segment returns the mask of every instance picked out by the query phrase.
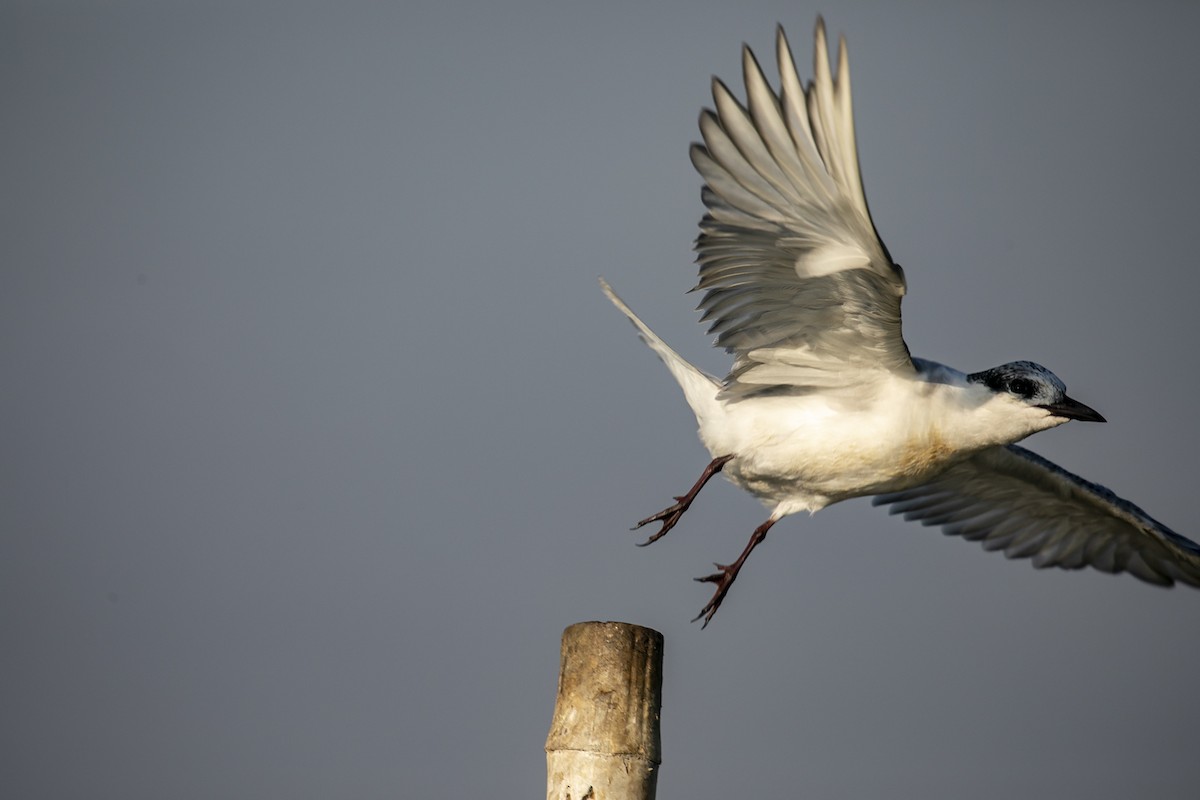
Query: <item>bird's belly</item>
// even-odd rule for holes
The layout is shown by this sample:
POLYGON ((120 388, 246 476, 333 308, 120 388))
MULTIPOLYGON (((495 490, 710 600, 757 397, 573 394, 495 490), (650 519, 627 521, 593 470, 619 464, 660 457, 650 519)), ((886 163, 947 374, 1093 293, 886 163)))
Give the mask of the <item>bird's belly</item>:
POLYGON ((897 490, 923 483, 966 454, 933 426, 913 424, 906 420, 882 419, 877 415, 795 413, 782 418, 772 414, 733 428, 741 441, 731 443, 726 452, 733 452, 736 458, 725 468, 731 480, 771 504, 789 496, 800 499, 812 510, 842 499, 897 490))

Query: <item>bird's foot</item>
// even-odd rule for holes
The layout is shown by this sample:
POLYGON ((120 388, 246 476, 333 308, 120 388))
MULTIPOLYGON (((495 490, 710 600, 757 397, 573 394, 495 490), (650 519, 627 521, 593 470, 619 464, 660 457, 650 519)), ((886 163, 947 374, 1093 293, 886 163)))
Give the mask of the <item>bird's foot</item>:
POLYGON ((640 548, 646 546, 661 538, 674 527, 690 505, 692 498, 687 495, 673 497, 677 501, 667 508, 651 516, 639 521, 631 530, 637 530, 652 522, 661 521, 662 527, 645 541, 637 544, 640 548))
POLYGON ((694 578, 699 582, 715 583, 717 587, 712 597, 692 622, 704 619, 701 629, 706 628, 720 606, 737 576, 740 566, 737 562, 733 565, 724 565, 714 562, 714 566, 720 571, 706 576, 694 578))
POLYGON ((707 582, 716 584, 716 589, 712 597, 692 622, 704 619, 702 629, 706 627, 722 603, 743 565, 750 554, 765 538, 767 533, 777 519, 773 516, 755 529, 742 553, 732 564, 726 565, 714 563, 719 572, 694 579, 699 582, 707 582))
POLYGON ((659 512, 638 522, 631 530, 637 530, 650 523, 658 521, 662 523, 662 527, 647 540, 637 546, 646 546, 658 540, 674 527, 702 488, 712 476, 720 472, 726 463, 733 459, 733 453, 714 458, 706 467, 697 481, 685 495, 674 497, 675 503, 659 512))

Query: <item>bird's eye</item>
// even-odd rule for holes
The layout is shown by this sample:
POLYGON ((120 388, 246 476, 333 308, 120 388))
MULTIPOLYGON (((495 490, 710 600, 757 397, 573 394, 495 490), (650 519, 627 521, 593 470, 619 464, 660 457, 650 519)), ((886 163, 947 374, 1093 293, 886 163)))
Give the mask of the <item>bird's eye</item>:
POLYGON ((1033 384, 1029 379, 1023 378, 1015 378, 1009 382, 1009 391, 1022 397, 1031 397, 1035 392, 1035 388, 1033 384))

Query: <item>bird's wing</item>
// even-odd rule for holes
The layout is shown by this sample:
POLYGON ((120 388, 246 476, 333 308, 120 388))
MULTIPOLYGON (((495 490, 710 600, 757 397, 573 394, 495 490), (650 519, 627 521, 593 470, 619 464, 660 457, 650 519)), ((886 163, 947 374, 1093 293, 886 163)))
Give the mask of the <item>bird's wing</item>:
POLYGON ((892 261, 871 220, 860 176, 853 124, 847 54, 844 40, 839 42, 837 77, 831 73, 823 21, 817 20, 814 80, 803 88, 782 28, 776 33, 781 90, 773 91, 749 47, 742 49, 748 104, 743 107, 718 78, 712 84, 716 111, 704 110, 699 121, 704 143, 692 145, 691 159, 704 180, 703 199, 708 209, 697 244, 703 321, 709 321, 717 343, 737 356, 725 385, 726 396, 744 396, 777 386, 828 389, 864 383, 873 371, 905 372, 914 369, 901 332, 900 302, 906 288, 902 269, 892 261))
POLYGON ((1200 545, 1168 529, 1135 505, 1021 447, 1013 445, 986 449, 952 467, 928 484, 873 498, 874 505, 890 505, 890 512, 929 526, 940 526, 946 534, 980 542, 986 550, 1001 550, 1010 558, 1031 558, 1034 567, 1092 568, 1111 573, 1128 572, 1146 582, 1170 587, 1177 580, 1200 588, 1200 545))

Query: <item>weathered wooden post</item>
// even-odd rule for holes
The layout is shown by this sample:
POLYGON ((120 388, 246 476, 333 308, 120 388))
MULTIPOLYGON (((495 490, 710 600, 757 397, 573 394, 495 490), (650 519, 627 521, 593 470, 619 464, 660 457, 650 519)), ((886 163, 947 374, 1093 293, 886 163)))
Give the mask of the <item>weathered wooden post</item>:
POLYGON ((547 800, 654 800, 658 769, 661 762, 660 720, 663 634, 651 629, 622 622, 583 622, 569 626, 563 633, 557 698, 547 742, 547 800))

